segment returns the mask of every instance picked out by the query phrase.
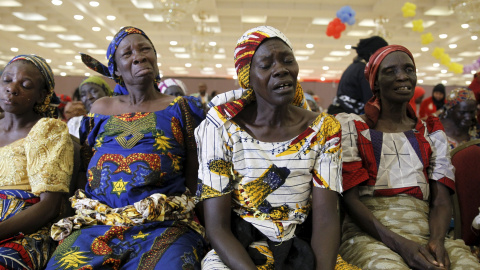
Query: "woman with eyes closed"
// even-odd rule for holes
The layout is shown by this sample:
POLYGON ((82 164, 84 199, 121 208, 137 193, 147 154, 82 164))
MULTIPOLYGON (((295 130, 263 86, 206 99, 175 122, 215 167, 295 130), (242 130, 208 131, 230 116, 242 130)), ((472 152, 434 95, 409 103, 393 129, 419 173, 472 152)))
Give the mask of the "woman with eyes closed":
POLYGON ((73 145, 66 124, 56 118, 56 107, 51 106, 54 93, 54 75, 44 59, 35 55, 18 55, 7 64, 1 77, 0 88, 0 103, 5 115, 0 121, 0 269, 43 269, 56 247, 49 234, 50 223, 59 215, 64 194, 68 192, 73 169, 73 145))
POLYGON ((339 242, 339 220, 336 209, 338 194, 342 191, 340 172, 341 161, 340 152, 340 125, 331 115, 315 113, 307 109, 302 89, 297 80, 299 69, 289 41, 279 30, 269 26, 261 26, 247 31, 238 41, 235 51, 235 64, 241 89, 217 95, 211 102, 215 106, 209 110, 207 117, 195 131, 199 156, 199 181, 197 195, 204 203, 205 218, 207 234, 213 248, 202 261, 202 269, 334 269, 335 265, 346 264, 340 258, 336 262, 339 242), (306 241, 295 236, 308 233, 300 228, 309 214, 313 216, 313 228, 306 241))
POLYGON ((453 240, 446 238, 452 212, 450 195, 454 190, 454 169, 451 163, 446 135, 438 118, 430 117, 425 121, 418 119, 409 104, 417 81, 415 62, 409 50, 400 45, 389 45, 378 50, 371 57, 365 69, 365 75, 375 96, 365 105, 365 115, 359 115, 341 113, 336 116, 342 127, 343 179, 344 199, 347 215, 343 227, 342 242, 339 253, 349 262, 363 269, 480 269, 480 265, 461 240, 453 240))
POLYGON ((194 211, 195 207, 194 193, 196 188, 198 165, 194 135, 194 129, 204 118, 198 100, 188 97, 174 97, 160 93, 156 87, 160 79, 155 48, 146 34, 140 29, 131 26, 123 28, 115 35, 107 50, 108 68, 87 55, 82 55, 82 59, 87 66, 113 79, 128 90, 128 95, 100 98, 93 104, 89 114, 82 120, 80 136, 84 149, 88 183, 70 199, 77 215, 60 220, 52 226, 52 238, 63 241, 50 261, 48 267, 70 269, 200 269, 200 261, 204 252, 204 229, 197 221, 194 211))

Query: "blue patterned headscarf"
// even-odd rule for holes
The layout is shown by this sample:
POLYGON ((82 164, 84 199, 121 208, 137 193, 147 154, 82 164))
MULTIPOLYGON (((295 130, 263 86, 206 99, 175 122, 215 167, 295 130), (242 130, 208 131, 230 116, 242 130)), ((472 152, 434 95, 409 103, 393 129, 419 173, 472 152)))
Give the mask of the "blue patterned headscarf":
MULTIPOLYGON (((92 57, 86 54, 80 53, 84 64, 91 69, 107 77, 111 78, 118 84, 125 87, 125 83, 121 77, 116 75, 115 72, 116 65, 115 60, 115 53, 119 45, 123 39, 127 36, 131 34, 139 34, 145 37, 152 45, 155 54, 156 54, 156 50, 148 36, 140 29, 132 26, 128 26, 122 28, 115 36, 109 45, 107 51, 106 55, 108 62, 108 68, 100 62, 92 57)), ((155 79, 155 86, 160 81, 160 77, 158 73, 155 79)))
POLYGON ((57 103, 58 98, 55 98, 54 91, 55 84, 53 72, 48 64, 45 59, 39 56, 35 55, 18 55, 11 59, 5 67, 18 60, 23 60, 33 64, 40 72, 44 79, 45 80, 47 93, 43 102, 34 106, 34 111, 39 114, 43 116, 52 117, 56 118, 55 107, 51 106, 52 103, 57 103))

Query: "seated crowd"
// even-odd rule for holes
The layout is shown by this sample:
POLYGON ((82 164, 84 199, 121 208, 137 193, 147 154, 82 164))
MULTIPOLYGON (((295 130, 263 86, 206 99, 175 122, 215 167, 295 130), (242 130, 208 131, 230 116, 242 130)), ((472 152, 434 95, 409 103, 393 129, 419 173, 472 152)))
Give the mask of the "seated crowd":
POLYGON ((436 86, 429 104, 420 108, 420 117, 416 113, 414 91, 417 81, 414 57, 406 47, 386 44, 368 56, 364 72, 373 96, 362 106, 365 114, 341 113, 334 116, 320 111, 312 97, 304 93, 298 79, 299 68, 290 41, 277 29, 266 25, 250 29, 239 38, 234 53, 234 64, 241 88, 216 95, 206 106, 199 97, 187 96, 186 84, 176 79, 160 80, 155 47, 147 35, 139 28, 128 26, 118 32, 107 48, 108 67, 86 54, 81 54, 82 63, 118 84, 113 91, 101 76, 88 77, 78 87, 78 100, 67 104, 60 110, 52 70, 43 58, 35 55, 17 55, 5 67, 0 85, 0 107, 4 111, 0 126, 0 269, 351 269, 480 269, 479 259, 463 241, 448 234, 453 210, 451 195, 455 193, 455 171, 449 154, 478 142, 475 93, 466 88, 459 88, 446 95, 445 86, 436 86))

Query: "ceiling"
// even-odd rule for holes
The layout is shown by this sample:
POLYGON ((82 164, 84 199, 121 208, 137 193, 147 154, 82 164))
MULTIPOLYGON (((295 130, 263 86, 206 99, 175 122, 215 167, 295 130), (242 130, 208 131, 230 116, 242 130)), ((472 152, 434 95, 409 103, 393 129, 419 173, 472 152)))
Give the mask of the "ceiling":
POLYGON ((470 31, 461 27, 461 23, 449 5, 449 0, 410 0, 416 7, 416 16, 404 19, 401 9, 405 2, 388 0, 200 0, 177 0, 177 2, 194 2, 187 4, 192 11, 174 28, 169 27, 160 14, 159 3, 171 0, 96 0, 99 6, 90 6, 91 0, 0 0, 0 65, 4 65, 16 54, 33 53, 48 59, 56 75, 69 76, 86 76, 96 73, 87 69, 79 59, 78 52, 86 52, 106 64, 105 53, 110 38, 123 26, 130 25, 141 28, 149 35, 159 55, 159 68, 164 77, 213 77, 232 78, 235 74, 233 66, 233 52, 237 39, 247 30, 259 25, 271 25, 285 33, 292 43, 300 68, 300 80, 337 80, 356 54, 347 45, 356 45, 360 39, 376 34, 384 35, 389 44, 402 44, 414 52, 420 83, 432 85, 443 81, 448 85, 466 85, 472 79, 472 74, 454 74, 431 55, 435 47, 443 48, 452 61, 464 65, 470 65, 480 58, 480 44, 478 40, 472 40, 470 31), (199 23, 199 14, 206 15, 205 25, 214 32, 207 40, 217 43, 208 47, 215 52, 204 59, 192 58, 190 47, 196 36, 193 31, 199 23), (356 13, 356 23, 347 26, 339 39, 326 36, 326 24, 335 18, 337 10, 348 4, 356 13), (412 31, 410 21, 422 19, 426 27, 424 33, 431 32, 434 38, 433 42, 427 45, 421 45, 421 33, 412 31), (22 19, 21 13, 33 13, 41 15, 38 20, 22 19), (383 27, 372 23, 384 18, 383 27), (74 19, 74 15, 83 15, 83 20, 74 19), (440 39, 439 34, 447 34, 446 38, 440 39), (457 44, 456 48, 450 48, 449 44, 457 44), (114 15, 116 19, 112 20, 106 17, 114 15), (430 49, 423 53, 422 46, 430 49), (313 44, 313 48, 307 48, 307 44, 313 44), (91 27, 100 27, 95 32, 91 27), (171 41, 177 41, 176 45, 171 45, 171 41), (154 8, 140 8, 146 5, 154 8))

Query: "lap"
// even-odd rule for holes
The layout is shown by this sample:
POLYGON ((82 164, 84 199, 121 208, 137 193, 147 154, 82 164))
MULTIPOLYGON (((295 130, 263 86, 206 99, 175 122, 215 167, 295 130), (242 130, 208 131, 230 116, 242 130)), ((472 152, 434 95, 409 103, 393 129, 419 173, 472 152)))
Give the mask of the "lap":
POLYGON ((71 267, 75 269, 80 267, 89 266, 95 268, 107 265, 129 269, 154 269, 158 267, 168 265, 173 269, 200 269, 199 259, 203 256, 204 240, 200 235, 182 224, 171 222, 153 222, 146 224, 132 227, 97 225, 75 231, 61 243, 55 252, 48 266, 54 267, 61 266, 61 268, 71 267))

